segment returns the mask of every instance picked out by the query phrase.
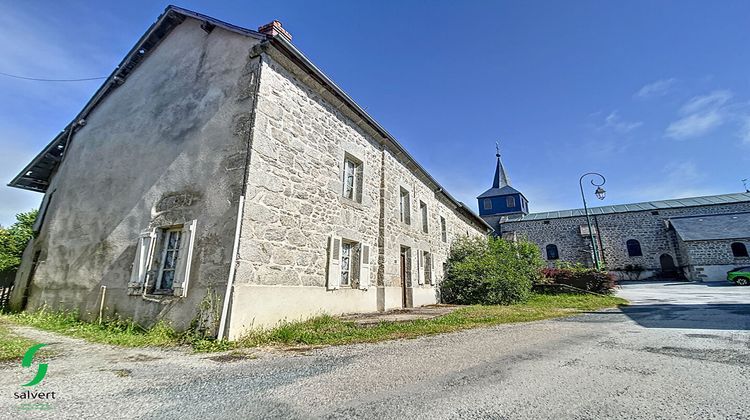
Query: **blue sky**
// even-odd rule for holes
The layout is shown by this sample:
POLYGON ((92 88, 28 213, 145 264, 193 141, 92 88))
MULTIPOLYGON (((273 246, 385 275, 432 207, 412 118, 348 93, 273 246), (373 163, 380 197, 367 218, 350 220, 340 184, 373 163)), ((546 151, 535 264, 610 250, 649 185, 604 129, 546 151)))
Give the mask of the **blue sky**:
MULTIPOLYGON (((742 1, 565 1, 387 1, 187 1, 177 4, 251 29, 277 17, 292 34, 296 45, 387 129, 456 197, 476 208, 476 196, 491 186, 495 141, 500 140, 505 164, 515 187, 526 194, 532 212, 581 207, 577 179, 585 171, 599 171, 607 176, 607 204, 742 191, 742 178, 750 178, 750 24, 750 2, 742 1)), ((0 0, 0 72, 47 78, 76 78, 108 75, 167 4, 145 1, 113 2, 49 2, 0 0)), ((43 83, 0 78, 0 180, 6 183, 76 115, 101 82, 43 83)), ((0 190, 0 225, 12 223, 15 213, 37 207, 42 195, 2 186, 0 190)))

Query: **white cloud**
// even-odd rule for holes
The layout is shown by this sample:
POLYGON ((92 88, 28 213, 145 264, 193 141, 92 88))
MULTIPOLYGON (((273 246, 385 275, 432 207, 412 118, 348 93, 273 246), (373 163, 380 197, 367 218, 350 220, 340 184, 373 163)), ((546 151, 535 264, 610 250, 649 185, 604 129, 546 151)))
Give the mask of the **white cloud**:
POLYGON ((717 128, 725 123, 731 115, 731 113, 727 103, 732 99, 733 95, 730 91, 724 90, 718 90, 705 95, 693 97, 681 107, 679 113, 682 117, 669 124, 665 132, 666 136, 674 139, 681 140, 698 137, 706 134, 717 128))
POLYGON ((637 128, 643 125, 643 123, 639 121, 624 121, 619 115, 618 111, 616 110, 610 113, 605 119, 604 124, 601 128, 614 130, 612 131, 623 134, 628 133, 637 128))
POLYGON ((661 200, 711 195, 720 193, 720 191, 702 185, 706 179, 706 175, 694 161, 680 161, 668 163, 661 171, 661 176, 656 177, 658 182, 650 184, 642 184, 637 188, 623 194, 634 202, 639 201, 661 200))
POLYGON ((675 84, 677 80, 673 78, 667 79, 662 79, 652 83, 645 85, 634 94, 635 97, 640 98, 648 98, 662 96, 668 93, 669 89, 675 84))

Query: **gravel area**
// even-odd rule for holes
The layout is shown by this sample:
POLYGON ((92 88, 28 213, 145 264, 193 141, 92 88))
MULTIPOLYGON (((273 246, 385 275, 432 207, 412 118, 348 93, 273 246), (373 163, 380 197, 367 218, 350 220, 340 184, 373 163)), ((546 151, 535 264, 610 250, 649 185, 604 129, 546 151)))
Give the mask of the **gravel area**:
POLYGON ((21 332, 48 344, 57 354, 49 363, 47 379, 32 390, 57 393, 49 411, 21 412, 13 395, 34 372, 15 365, 0 366, 0 417, 77 419, 296 418, 449 419, 470 418, 629 419, 748 418, 750 378, 750 287, 723 287, 669 282, 625 284, 619 294, 635 302, 631 308, 590 313, 563 319, 500 326, 408 340, 290 352, 259 350, 246 354, 196 355, 180 350, 124 349, 93 344, 27 329, 21 332))

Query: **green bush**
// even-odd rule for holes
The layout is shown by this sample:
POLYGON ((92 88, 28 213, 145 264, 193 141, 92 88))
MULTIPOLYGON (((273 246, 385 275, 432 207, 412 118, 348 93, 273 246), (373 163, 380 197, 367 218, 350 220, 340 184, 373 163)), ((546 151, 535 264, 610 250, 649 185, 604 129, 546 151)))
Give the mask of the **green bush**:
POLYGON ((546 268, 542 270, 542 275, 553 283, 571 286, 579 289, 602 294, 610 294, 614 292, 616 286, 616 282, 614 276, 606 271, 586 267, 581 264, 575 264, 563 263, 554 268, 546 268))
POLYGON ((500 304, 504 305, 526 301, 531 293, 532 283, 540 278, 540 270, 543 264, 539 250, 534 244, 524 241, 512 242, 499 238, 473 238, 463 237, 453 243, 447 262, 445 277, 440 286, 441 300, 446 303, 469 305, 475 304, 494 305, 500 304))

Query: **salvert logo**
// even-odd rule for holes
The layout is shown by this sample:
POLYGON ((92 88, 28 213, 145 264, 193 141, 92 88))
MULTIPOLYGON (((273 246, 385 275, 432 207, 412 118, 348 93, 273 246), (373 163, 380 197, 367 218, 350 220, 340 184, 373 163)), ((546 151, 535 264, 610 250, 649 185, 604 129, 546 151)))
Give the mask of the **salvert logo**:
MULTIPOLYGON (((29 389, 21 392, 14 392, 14 398, 18 400, 35 401, 20 404, 18 408, 22 410, 47 410, 52 408, 48 402, 41 400, 50 400, 55 399, 55 392, 35 392, 29 389)), ((30 381, 22 385, 24 387, 32 387, 40 383, 45 377, 47 372, 48 364, 44 363, 37 364, 36 372, 30 381)), ((38 344, 29 348, 24 355, 21 364, 23 368, 31 368, 35 354, 43 347, 48 344, 38 344)))

